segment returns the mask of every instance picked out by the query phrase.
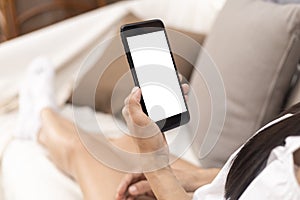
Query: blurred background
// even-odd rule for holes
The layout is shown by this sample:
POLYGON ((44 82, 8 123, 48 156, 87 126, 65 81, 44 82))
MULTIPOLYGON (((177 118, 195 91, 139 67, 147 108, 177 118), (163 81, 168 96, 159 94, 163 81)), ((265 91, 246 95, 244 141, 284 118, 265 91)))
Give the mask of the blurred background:
POLYGON ((121 0, 0 0, 0 42, 6 41, 19 36, 33 31, 55 23, 60 21, 80 14, 121 0))

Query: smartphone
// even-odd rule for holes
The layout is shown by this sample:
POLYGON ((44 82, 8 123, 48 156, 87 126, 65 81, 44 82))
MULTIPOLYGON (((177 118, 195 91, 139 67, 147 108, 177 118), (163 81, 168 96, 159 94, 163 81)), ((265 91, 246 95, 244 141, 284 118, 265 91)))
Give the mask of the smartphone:
POLYGON ((188 109, 180 82, 173 56, 164 26, 163 21, 155 19, 136 23, 123 25, 121 28, 121 36, 123 44, 134 81, 135 85, 141 88, 142 95, 141 104, 143 110, 158 126, 162 132, 172 129, 187 123, 190 119, 190 117, 188 109))

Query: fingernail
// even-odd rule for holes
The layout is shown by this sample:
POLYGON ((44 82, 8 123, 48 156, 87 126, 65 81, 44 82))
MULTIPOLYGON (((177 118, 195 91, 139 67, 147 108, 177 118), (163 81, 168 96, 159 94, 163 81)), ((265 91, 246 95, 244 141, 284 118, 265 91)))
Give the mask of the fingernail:
POLYGON ((140 87, 134 87, 131 92, 131 93, 135 93, 138 89, 140 87))
POLYGON ((131 186, 130 188, 129 186, 129 192, 132 193, 136 193, 137 192, 137 188, 135 186, 131 186))

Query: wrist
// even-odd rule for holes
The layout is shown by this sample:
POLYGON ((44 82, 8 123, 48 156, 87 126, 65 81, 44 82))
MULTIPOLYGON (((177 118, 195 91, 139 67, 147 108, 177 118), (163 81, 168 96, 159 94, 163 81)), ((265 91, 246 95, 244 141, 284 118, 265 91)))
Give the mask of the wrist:
POLYGON ((216 168, 211 168, 207 169, 198 169, 197 171, 197 175, 193 178, 195 178, 195 183, 198 185, 194 185, 198 188, 204 185, 211 183, 217 175, 219 173, 220 169, 216 168))
POLYGON ((182 186, 188 192, 193 192, 199 188, 200 187, 207 184, 211 183, 211 182, 215 177, 219 171, 219 169, 204 169, 199 168, 191 170, 174 169, 174 172, 176 176, 180 182, 182 186))
POLYGON ((170 166, 168 166, 163 168, 156 171, 144 173, 145 176, 149 182, 150 185, 157 199, 175 199, 190 200, 191 198, 180 184, 173 172, 173 171, 170 166))
POLYGON ((167 149, 164 148, 153 152, 145 153, 140 152, 140 159, 143 172, 150 172, 158 170, 165 168, 169 168, 169 153, 167 149))

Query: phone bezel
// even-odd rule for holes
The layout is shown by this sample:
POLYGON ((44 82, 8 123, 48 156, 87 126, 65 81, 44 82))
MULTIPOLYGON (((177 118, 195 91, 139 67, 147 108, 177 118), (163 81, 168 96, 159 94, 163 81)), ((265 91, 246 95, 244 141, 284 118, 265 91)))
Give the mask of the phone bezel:
MULTIPOLYGON (((175 128, 184 124, 188 123, 190 119, 190 115, 184 95, 183 90, 181 86, 176 65, 174 59, 173 54, 171 50, 170 45, 166 31, 164 25, 162 21, 158 19, 153 19, 155 20, 151 20, 140 22, 123 25, 121 28, 121 37, 124 48, 134 81, 135 85, 139 87, 140 86, 135 69, 133 61, 127 40, 127 36, 128 37, 160 31, 164 31, 168 46, 170 54, 172 59, 173 65, 176 71, 176 74, 181 91, 184 102, 187 110, 184 112, 159 121, 155 122, 161 130, 163 132, 175 128)), ((148 113, 142 96, 140 103, 145 114, 148 115, 148 113)))

